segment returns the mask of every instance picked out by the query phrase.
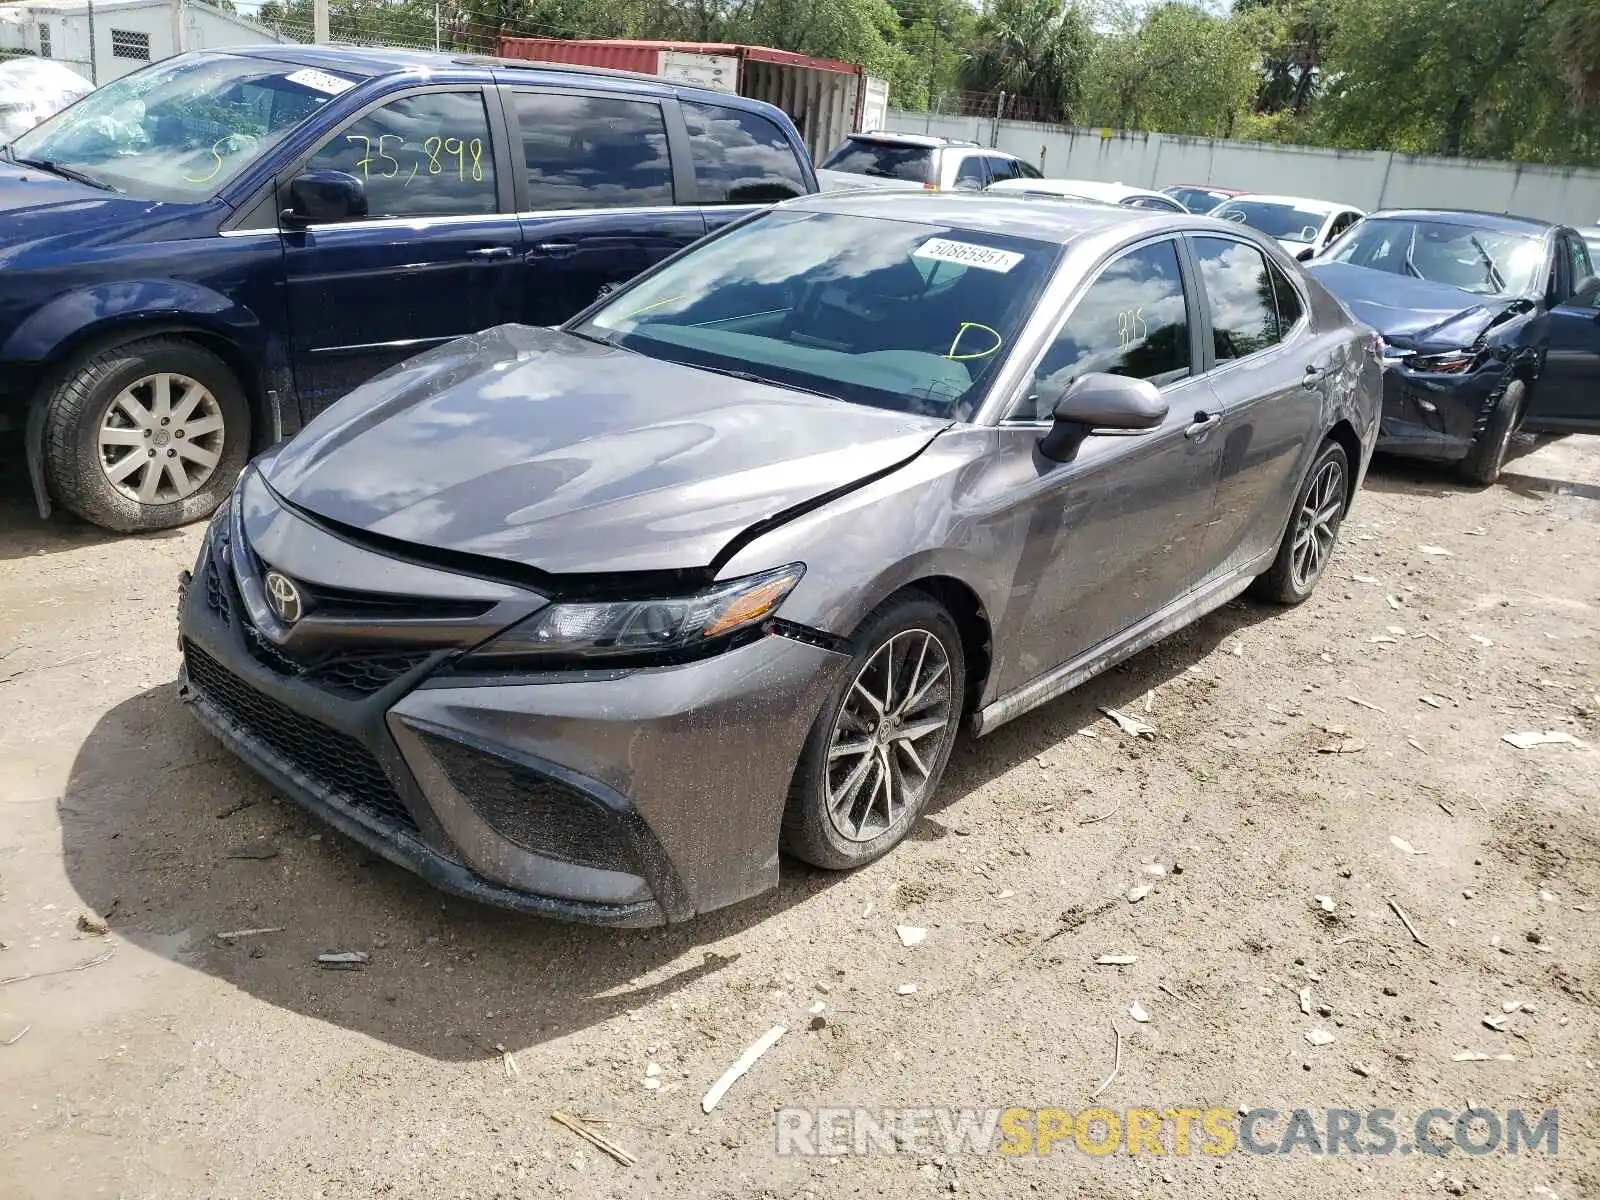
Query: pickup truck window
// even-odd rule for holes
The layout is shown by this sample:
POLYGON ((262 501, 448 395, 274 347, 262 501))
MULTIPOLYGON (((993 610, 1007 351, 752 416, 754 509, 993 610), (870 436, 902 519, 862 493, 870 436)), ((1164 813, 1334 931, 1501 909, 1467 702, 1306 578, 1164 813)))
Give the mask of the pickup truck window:
POLYGON ((16 139, 9 152, 17 160, 107 189, 156 200, 197 201, 211 197, 323 105, 360 79, 264 58, 220 53, 198 53, 171 59, 113 81, 16 139))
POLYGON ((792 146, 776 124, 757 113, 710 104, 684 102, 681 106, 690 137, 692 158, 701 204, 741 204, 772 203, 807 193, 808 189, 792 146))
POLYGON ((367 191, 369 218, 488 214, 497 211, 493 149, 481 90, 470 90, 422 93, 398 98, 357 118, 316 152, 306 167, 346 172, 362 180, 367 191))
POLYGON ((548 92, 517 91, 513 101, 527 173, 530 211, 623 207, 670 206, 674 200, 665 126, 660 106, 656 102, 548 92))

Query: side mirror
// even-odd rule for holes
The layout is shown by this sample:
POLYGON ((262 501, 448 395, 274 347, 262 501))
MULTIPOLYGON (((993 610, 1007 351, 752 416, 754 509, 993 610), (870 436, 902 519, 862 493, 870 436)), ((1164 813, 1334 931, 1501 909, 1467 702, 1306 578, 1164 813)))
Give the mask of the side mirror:
POLYGON ((368 201, 362 181, 353 175, 335 170, 316 170, 306 172, 293 179, 289 187, 289 205, 280 214, 280 219, 286 227, 301 228, 313 224, 334 223, 365 218, 368 214, 368 201))
POLYGON ((1158 427, 1166 418, 1170 409, 1156 387, 1146 380, 1102 373, 1087 373, 1070 384, 1054 406, 1052 427, 1040 443, 1041 454, 1056 461, 1069 461, 1085 437, 1096 431, 1139 432, 1158 427))
POLYGON ((1297 261, 1303 262, 1308 261, 1315 257, 1316 251, 1315 247, 1309 246, 1296 254, 1297 261))

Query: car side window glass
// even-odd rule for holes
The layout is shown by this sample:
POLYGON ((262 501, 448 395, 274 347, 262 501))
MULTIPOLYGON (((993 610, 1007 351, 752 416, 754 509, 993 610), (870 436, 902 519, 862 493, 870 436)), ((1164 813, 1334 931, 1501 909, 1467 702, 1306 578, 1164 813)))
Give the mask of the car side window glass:
POLYGON ((976 155, 969 155, 962 159, 958 168, 954 183, 955 188, 980 190, 985 186, 983 164, 982 158, 976 155))
POLYGON ((528 185, 529 211, 672 205, 674 198, 665 124, 660 106, 653 102, 573 94, 516 91, 512 98, 528 185))
POLYGON ((1587 247, 1581 239, 1566 237, 1565 241, 1569 260, 1571 285, 1575 292, 1584 289, 1584 285, 1595 275, 1587 247))
POLYGON ((1275 304, 1280 339, 1287 334, 1300 320, 1304 314, 1304 306, 1298 291, 1281 269, 1274 264, 1269 263, 1272 291, 1275 304))
POLYGON ((1280 320, 1267 258, 1255 247, 1230 239, 1200 236, 1192 239, 1200 274, 1210 305, 1215 356, 1219 363, 1244 357, 1275 345, 1288 329, 1280 320))
POLYGON ((1085 373, 1100 372, 1144 379, 1163 387, 1191 374, 1189 319, 1175 243, 1167 240, 1135 248, 1107 265, 1084 292, 1035 368, 1031 391, 1011 417, 1024 420, 1049 420, 1056 402, 1068 386, 1085 373))
POLYGON ((986 159, 990 183, 1018 178, 1019 174, 1013 160, 992 156, 986 159))
POLYGON ((481 90, 424 93, 398 98, 358 118, 316 152, 306 164, 306 170, 331 170, 349 173, 362 181, 367 194, 368 218, 491 214, 498 210, 493 149, 481 90))
POLYGON ((1015 160, 1014 164, 1020 177, 1030 179, 1040 179, 1044 178, 1042 171, 1028 163, 1022 160, 1015 160))
POLYGON ((702 204, 749 204, 772 203, 807 193, 808 189, 792 145, 774 122, 759 114, 729 107, 684 101, 680 104, 690 138, 692 162, 702 204))

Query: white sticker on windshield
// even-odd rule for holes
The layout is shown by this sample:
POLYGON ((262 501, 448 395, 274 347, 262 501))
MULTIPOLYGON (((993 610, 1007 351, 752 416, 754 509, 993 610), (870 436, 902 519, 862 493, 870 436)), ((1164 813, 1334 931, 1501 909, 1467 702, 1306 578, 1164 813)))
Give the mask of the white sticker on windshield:
POLYGON ((953 263, 975 268, 1003 273, 1008 272, 1024 259, 1024 254, 942 238, 932 238, 920 245, 912 253, 913 257, 953 263))
POLYGON ((305 68, 293 72, 284 77, 289 81, 319 91, 331 96, 338 95, 354 86, 354 82, 317 69, 305 68))

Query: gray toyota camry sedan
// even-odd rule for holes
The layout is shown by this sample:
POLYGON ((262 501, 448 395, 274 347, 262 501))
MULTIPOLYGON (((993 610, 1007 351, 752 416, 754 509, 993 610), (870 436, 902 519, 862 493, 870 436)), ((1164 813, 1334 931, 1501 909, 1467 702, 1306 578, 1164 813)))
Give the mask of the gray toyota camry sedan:
POLYGON ((436 347, 358 389, 249 468, 211 525, 181 603, 182 693, 202 721, 256 771, 349 836, 452 893, 557 917, 639 925, 686 919, 773 887, 781 849, 826 869, 867 864, 902 840, 933 797, 962 724, 977 736, 1054 697, 1245 591, 1295 604, 1315 588, 1375 443, 1381 378, 1371 334, 1267 239, 1205 217, 989 196, 864 192, 798 199, 739 222, 620 288, 560 329, 507 326, 436 347))

